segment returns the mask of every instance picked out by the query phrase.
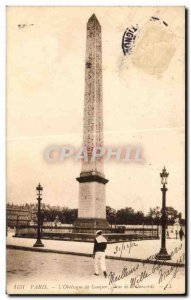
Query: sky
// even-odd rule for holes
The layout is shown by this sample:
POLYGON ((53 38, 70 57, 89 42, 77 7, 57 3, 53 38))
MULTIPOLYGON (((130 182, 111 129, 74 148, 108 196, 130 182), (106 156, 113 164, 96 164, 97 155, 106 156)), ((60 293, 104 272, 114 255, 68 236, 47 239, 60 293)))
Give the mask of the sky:
POLYGON ((102 45, 104 140, 105 147, 138 146, 142 148, 143 162, 106 161, 104 166, 105 176, 109 181, 106 187, 106 204, 116 209, 129 207, 146 212, 152 207, 161 206, 162 198, 161 194, 160 173, 164 165, 169 173, 167 205, 173 207, 184 214, 185 193, 184 136, 184 111, 185 107, 184 90, 184 7, 179 7, 66 7, 7 7, 7 201, 17 204, 36 203, 36 186, 40 182, 43 187, 43 203, 78 208, 79 183, 74 179, 80 175, 81 164, 72 158, 63 162, 49 163, 44 158, 44 151, 51 145, 71 145, 77 149, 82 145, 84 88, 85 84, 85 62, 86 24, 90 16, 95 13, 102 27, 102 45), (123 35, 127 28, 137 25, 139 29, 131 55, 124 55, 121 45, 123 35), (157 17, 157 22, 149 20, 152 16, 157 17), (163 21, 169 25, 164 25, 163 21))

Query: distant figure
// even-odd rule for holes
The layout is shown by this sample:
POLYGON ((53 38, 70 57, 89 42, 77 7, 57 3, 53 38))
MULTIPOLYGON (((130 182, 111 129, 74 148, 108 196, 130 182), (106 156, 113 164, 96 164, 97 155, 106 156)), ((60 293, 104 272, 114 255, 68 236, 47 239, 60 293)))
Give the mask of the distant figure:
POLYGON ((166 232, 167 238, 169 238, 169 231, 166 232))
POLYGON ((105 256, 105 252, 107 245, 107 241, 102 235, 102 231, 100 230, 99 229, 96 233, 97 236, 96 237, 94 243, 93 255, 95 267, 95 271, 94 275, 98 276, 99 274, 99 263, 101 268, 101 269, 106 279, 107 275, 106 269, 105 256))
POLYGON ((182 228, 180 228, 179 235, 181 242, 183 237, 184 236, 184 232, 182 228))

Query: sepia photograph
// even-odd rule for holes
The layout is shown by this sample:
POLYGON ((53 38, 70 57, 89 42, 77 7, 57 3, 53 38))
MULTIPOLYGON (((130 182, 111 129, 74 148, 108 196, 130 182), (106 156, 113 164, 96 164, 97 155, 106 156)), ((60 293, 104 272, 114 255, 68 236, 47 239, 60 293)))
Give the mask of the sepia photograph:
POLYGON ((11 295, 186 295, 186 247, 187 233, 186 229, 185 116, 186 103, 185 94, 185 46, 186 10, 183 6, 6 6, 6 112, 7 116, 6 145, 6 294, 11 295))

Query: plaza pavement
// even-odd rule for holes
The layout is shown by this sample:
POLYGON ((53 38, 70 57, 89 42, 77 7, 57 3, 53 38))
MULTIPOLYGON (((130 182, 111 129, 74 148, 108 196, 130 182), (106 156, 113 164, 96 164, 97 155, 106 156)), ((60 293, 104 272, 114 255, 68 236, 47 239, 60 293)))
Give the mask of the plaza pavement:
MULTIPOLYGON (((34 248, 35 239, 25 238, 19 238, 13 237, 13 232, 9 232, 7 238, 7 248, 12 249, 16 249, 32 251, 46 252, 75 255, 82 256, 92 256, 93 248, 93 243, 85 242, 68 241, 50 240, 42 240, 44 247, 42 248, 34 248)), ((154 255, 158 253, 160 249, 161 241, 159 240, 141 240, 143 241, 122 242, 118 243, 108 244, 106 251, 106 257, 110 259, 143 262, 148 263, 155 263, 154 255)), ((171 261, 161 262, 161 263, 167 265, 173 265, 184 266, 184 260, 181 258, 184 256, 185 248, 185 242, 180 240, 172 239, 168 239, 166 242, 166 247, 169 254, 173 253, 171 261)), ((160 263, 158 260, 157 263, 160 263)))
POLYGON ((171 293, 183 294, 185 290, 185 267, 160 266, 152 264, 146 264, 139 262, 133 262, 111 259, 107 259, 106 263, 108 278, 105 278, 100 269, 100 276, 94 276, 94 261, 92 257, 88 257, 75 255, 63 255, 55 253, 50 253, 26 251, 22 251, 14 249, 7 249, 7 293, 12 294, 61 294, 120 294, 173 294, 171 293), (114 274, 119 279, 115 283, 109 280, 113 278, 110 274, 114 274), (127 271, 125 277, 120 277, 124 269, 127 271), (140 282, 134 285, 134 279, 140 279, 140 282), (142 275, 147 273, 147 277, 142 275))

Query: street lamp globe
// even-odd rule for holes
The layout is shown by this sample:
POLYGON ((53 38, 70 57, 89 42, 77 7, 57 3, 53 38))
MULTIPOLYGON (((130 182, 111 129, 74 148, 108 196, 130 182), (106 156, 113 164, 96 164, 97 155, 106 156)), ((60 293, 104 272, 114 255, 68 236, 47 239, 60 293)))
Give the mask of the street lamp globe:
POLYGON ((40 192, 44 189, 43 188, 40 183, 39 184, 36 188, 37 192, 38 190, 38 195, 42 195, 41 194, 40 192))
POLYGON ((166 172, 166 168, 164 167, 162 171, 162 173, 160 173, 161 180, 161 184, 164 186, 168 183, 168 179, 169 173, 166 172))

